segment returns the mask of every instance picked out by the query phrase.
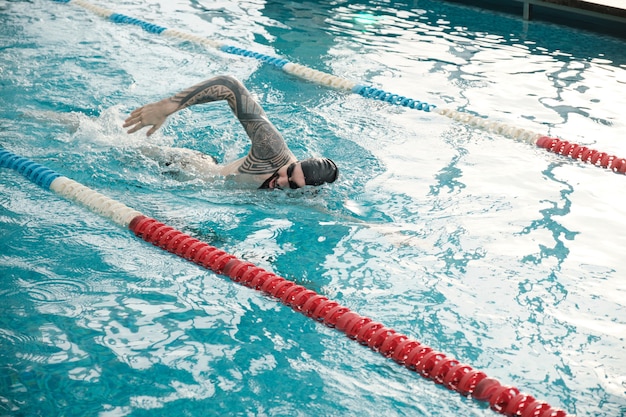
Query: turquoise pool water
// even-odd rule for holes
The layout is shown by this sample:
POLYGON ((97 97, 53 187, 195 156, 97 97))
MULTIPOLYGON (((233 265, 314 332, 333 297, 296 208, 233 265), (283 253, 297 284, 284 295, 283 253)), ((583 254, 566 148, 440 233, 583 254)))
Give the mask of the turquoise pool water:
MULTIPOLYGON (((312 289, 574 415, 626 415, 626 289, 624 177, 446 119, 440 115, 401 108, 308 83, 253 60, 150 34, 135 26, 113 24, 76 5, 37 1, 0 3, 0 145, 207 242, 312 289), (327 155, 340 164, 341 181, 316 193, 254 192, 222 179, 207 182, 192 173, 162 167, 141 155, 140 147, 148 145, 189 147, 228 161, 245 154, 248 139, 226 106, 205 106, 177 114, 157 136, 125 135, 120 123, 134 107, 167 96, 212 75, 235 74, 254 92, 297 156, 327 155)), ((3 168, 0 179, 0 415, 15 416, 386 415, 399 416, 497 416, 486 404, 459 396, 273 300, 140 241, 129 232, 3 168)), ((444 107, 463 110, 625 157, 626 51, 623 41, 433 1, 405 2, 172 2, 99 4, 114 11, 295 62, 444 107)))

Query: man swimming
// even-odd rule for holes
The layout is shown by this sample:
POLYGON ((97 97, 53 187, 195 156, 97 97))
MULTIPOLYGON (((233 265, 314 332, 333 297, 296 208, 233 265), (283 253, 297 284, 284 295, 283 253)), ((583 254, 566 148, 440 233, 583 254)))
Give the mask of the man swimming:
MULTIPOLYGON (((284 139, 275 127, 268 119, 264 111, 241 82, 232 76, 218 76, 194 85, 171 97, 145 105, 133 111, 123 124, 130 134, 150 125, 146 135, 151 135, 162 126, 169 115, 193 105, 222 100, 226 101, 244 128, 252 143, 250 150, 246 156, 218 168, 217 173, 221 175, 237 175, 240 180, 258 185, 262 189, 296 189, 308 185, 315 186, 334 182, 338 175, 338 169, 332 160, 325 158, 310 158, 298 161, 288 147, 284 139)), ((205 158, 203 163, 210 164, 209 159, 205 158)))

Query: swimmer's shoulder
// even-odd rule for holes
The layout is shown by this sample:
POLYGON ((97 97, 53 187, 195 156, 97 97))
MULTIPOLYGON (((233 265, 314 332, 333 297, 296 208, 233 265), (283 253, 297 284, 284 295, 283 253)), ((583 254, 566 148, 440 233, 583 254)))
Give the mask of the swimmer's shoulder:
POLYGON ((229 163, 219 168, 219 174, 223 176, 232 178, 236 182, 242 184, 248 184, 257 187, 261 185, 269 175, 269 174, 258 175, 242 173, 239 170, 245 159, 245 157, 239 159, 229 163))
POLYGON ((243 157, 220 167, 219 173, 224 176, 236 175, 239 174, 239 168, 242 164, 245 158, 246 157, 243 157))

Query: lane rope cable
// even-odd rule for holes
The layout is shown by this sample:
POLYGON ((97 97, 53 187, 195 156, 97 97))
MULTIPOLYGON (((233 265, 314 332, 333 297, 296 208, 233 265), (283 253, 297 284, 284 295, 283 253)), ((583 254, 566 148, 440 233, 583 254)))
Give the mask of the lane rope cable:
POLYGON ((58 3, 70 3, 78 5, 104 18, 119 24, 129 24, 138 26, 150 33, 195 42, 228 53, 256 59, 264 63, 272 65, 287 73, 309 81, 336 89, 349 91, 364 97, 418 110, 436 113, 485 131, 528 143, 566 157, 584 162, 622 174, 626 174, 626 159, 580 145, 500 122, 451 109, 441 108, 431 104, 355 82, 279 58, 225 44, 221 42, 173 29, 169 29, 146 21, 121 14, 92 4, 84 0, 51 0, 58 3))
POLYGON ((468 365, 463 363, 367 317, 362 316, 316 292, 238 258, 141 213, 115 200, 109 198, 38 163, 0 148, 0 167, 12 169, 46 190, 50 190, 67 199, 81 204, 98 214, 123 227, 129 228, 135 235, 160 248, 199 265, 242 285, 269 295, 300 313, 344 333, 350 338, 413 371, 451 390, 480 401, 486 401, 494 411, 508 416, 531 417, 568 417, 567 413, 520 391, 516 387, 505 385, 468 365))

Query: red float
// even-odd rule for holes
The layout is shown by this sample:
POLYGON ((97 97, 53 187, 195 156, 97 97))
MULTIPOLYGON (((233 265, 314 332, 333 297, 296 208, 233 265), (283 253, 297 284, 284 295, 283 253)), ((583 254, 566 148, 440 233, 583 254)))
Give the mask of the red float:
MULTIPOLYGON (((349 337, 429 379, 465 396, 470 395, 477 400, 488 402, 493 410, 507 416, 530 417, 567 417, 566 412, 536 400, 532 396, 520 393, 517 388, 503 385, 493 378, 437 351, 366 317, 360 315, 332 300, 293 282, 285 279, 196 239, 146 216, 138 216, 131 221, 129 227, 136 235, 158 247, 224 275, 241 284, 270 295, 303 314, 345 333, 349 337)), ((594 163, 599 161, 601 165, 623 173, 626 169, 626 160, 610 156, 543 136, 536 144, 545 148, 586 158, 594 163)))
POLYGON ((593 165, 609 169, 614 172, 619 173, 626 174, 626 159, 595 150, 579 145, 546 136, 542 136, 537 140, 536 145, 549 151, 575 159, 590 163, 593 165))

